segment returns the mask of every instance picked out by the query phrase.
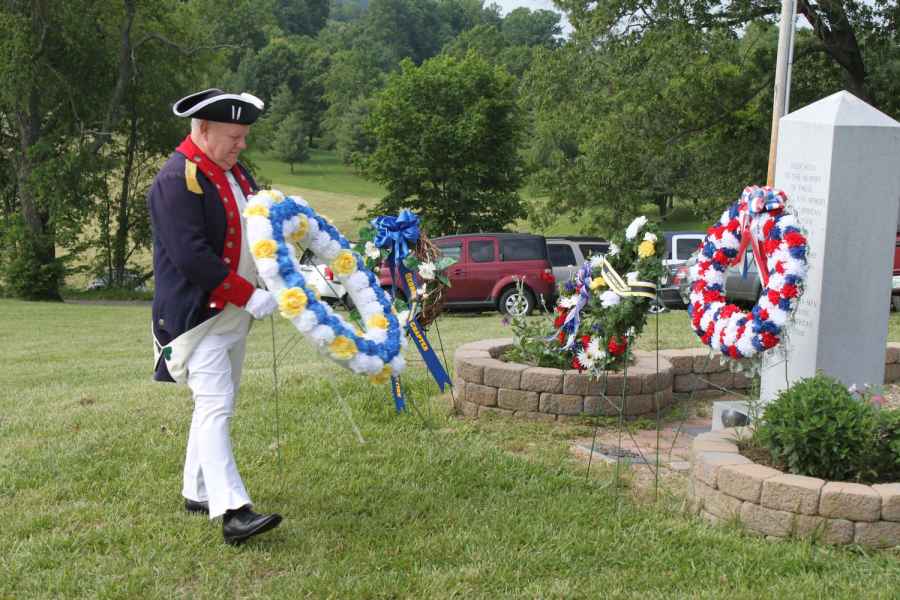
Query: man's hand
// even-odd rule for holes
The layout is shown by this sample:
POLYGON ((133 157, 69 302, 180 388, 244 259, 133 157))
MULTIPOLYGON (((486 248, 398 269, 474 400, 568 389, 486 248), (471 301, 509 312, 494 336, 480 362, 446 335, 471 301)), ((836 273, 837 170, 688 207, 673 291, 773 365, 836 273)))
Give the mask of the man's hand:
POLYGON ((244 307, 244 309, 256 319, 261 319, 269 315, 278 308, 278 303, 273 294, 268 291, 261 289, 256 289, 244 307))

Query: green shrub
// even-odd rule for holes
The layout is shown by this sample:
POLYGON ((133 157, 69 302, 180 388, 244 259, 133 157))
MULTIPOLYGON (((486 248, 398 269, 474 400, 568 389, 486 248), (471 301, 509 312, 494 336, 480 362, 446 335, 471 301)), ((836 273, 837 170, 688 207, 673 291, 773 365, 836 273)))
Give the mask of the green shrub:
MULTIPOLYGON (((879 442, 878 412, 863 399, 855 398, 842 383, 819 373, 814 377, 797 382, 765 407, 762 423, 755 432, 756 441, 769 450, 775 462, 783 465, 792 473, 840 481, 877 479, 880 464, 887 460, 879 442)), ((900 421, 884 417, 884 428, 900 428, 900 421)))
POLYGON ((876 412, 876 420, 875 431, 877 450, 875 468, 878 474, 878 479, 882 481, 900 481, 900 411, 894 410, 881 410, 876 412))

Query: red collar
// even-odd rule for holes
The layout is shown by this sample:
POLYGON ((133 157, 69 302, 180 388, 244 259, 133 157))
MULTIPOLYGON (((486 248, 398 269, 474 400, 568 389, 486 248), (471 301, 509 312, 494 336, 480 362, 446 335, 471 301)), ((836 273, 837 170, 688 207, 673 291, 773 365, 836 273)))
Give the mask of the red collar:
MULTIPOLYGON (((222 259, 232 273, 236 274, 240 259, 242 239, 242 231, 239 208, 224 170, 207 157, 188 135, 175 150, 184 155, 187 160, 197 165, 197 171, 201 172, 215 187, 224 209, 226 220, 226 231, 222 259)), ((210 308, 222 309, 225 303, 230 300, 229 292, 232 282, 226 277, 226 281, 210 293, 210 308)), ((245 198, 249 198, 251 191, 249 182, 241 169, 236 165, 230 170, 243 191, 245 198)))
MULTIPOLYGON (((225 180, 225 171, 208 157, 193 141, 189 134, 175 150, 182 154, 189 160, 195 162, 203 173, 212 181, 225 180)), ((236 163, 230 170, 243 191, 246 198, 250 196, 251 190, 249 183, 241 170, 236 163)))

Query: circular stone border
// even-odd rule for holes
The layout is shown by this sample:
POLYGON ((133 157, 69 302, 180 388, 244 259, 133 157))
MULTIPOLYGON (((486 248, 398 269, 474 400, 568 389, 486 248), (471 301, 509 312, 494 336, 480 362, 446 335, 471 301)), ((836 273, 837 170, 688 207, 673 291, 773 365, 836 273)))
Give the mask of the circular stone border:
POLYGON ((688 492, 693 513, 712 523, 739 522, 750 532, 774 538, 813 538, 828 544, 855 544, 876 548, 900 547, 900 483, 866 485, 846 482, 830 482, 822 479, 785 473, 770 467, 754 463, 739 452, 737 441, 745 430, 733 428, 698 435, 692 443, 691 452, 692 466, 688 492))
MULTIPOLYGON (((658 359, 655 353, 635 351, 636 362, 629 367, 627 376, 620 372, 610 372, 606 382, 608 400, 601 395, 602 384, 587 373, 551 368, 536 367, 499 360, 504 351, 512 346, 512 339, 494 339, 466 344, 458 348, 454 356, 456 383, 454 390, 454 404, 466 416, 496 415, 513 416, 548 421, 586 416, 619 414, 616 402, 625 389, 624 414, 631 416, 656 412, 657 401, 660 408, 670 405, 673 400, 673 387, 678 371, 669 358, 661 353, 658 359)), ((687 360, 692 364, 687 370, 693 373, 693 351, 692 355, 687 360)), ((704 350, 704 358, 709 354, 704 350)))

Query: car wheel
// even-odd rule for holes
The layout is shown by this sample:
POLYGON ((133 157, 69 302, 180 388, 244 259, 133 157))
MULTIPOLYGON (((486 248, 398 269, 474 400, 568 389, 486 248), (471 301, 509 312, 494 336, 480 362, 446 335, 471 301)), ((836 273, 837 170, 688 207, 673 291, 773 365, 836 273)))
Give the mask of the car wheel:
POLYGON ((668 310, 665 305, 654 300, 648 308, 648 313, 653 314, 660 314, 665 312, 668 310))
POLYGON ((518 288, 510 287, 501 295, 498 306, 501 313, 516 316, 522 316, 530 314, 533 310, 535 306, 535 301, 534 296, 529 290, 523 289, 521 294, 518 288))

